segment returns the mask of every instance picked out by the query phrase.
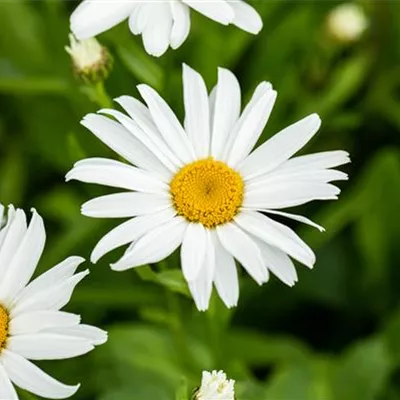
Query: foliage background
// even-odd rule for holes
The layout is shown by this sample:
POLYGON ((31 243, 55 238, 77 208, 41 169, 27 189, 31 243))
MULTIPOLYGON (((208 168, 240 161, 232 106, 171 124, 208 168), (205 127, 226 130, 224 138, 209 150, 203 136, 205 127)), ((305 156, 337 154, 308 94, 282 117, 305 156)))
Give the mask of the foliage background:
MULTIPOLYGON (((345 149, 351 152, 353 163, 345 168, 352 180, 340 184, 344 192, 338 202, 316 203, 297 209, 328 229, 323 235, 309 227, 293 226, 318 253, 314 272, 299 266, 299 283, 291 289, 274 279, 261 288, 243 274, 239 307, 228 312, 215 297, 209 313, 197 313, 180 275, 177 256, 168 260, 168 271, 153 273, 147 268, 112 274, 107 264, 119 256, 117 250, 96 265, 86 264, 92 273, 77 289, 69 310, 82 314, 84 321, 110 330, 109 342, 89 355, 71 360, 41 363, 44 369, 65 382, 83 384, 75 399, 124 400, 184 400, 199 382, 202 369, 223 369, 237 381, 237 400, 400 400, 400 142, 400 2, 380 0, 363 2, 371 27, 360 41, 347 47, 334 41, 325 30, 326 15, 338 1, 259 1, 254 4, 264 18, 264 29, 257 38, 230 27, 223 27, 192 12, 192 33, 181 49, 155 60, 144 53, 139 39, 129 34, 126 22, 99 37, 115 57, 115 67, 106 85, 111 96, 138 95, 135 85, 142 82, 154 85, 182 116, 181 65, 183 60, 203 74, 210 88, 215 84, 217 66, 229 67, 239 76, 246 100, 260 80, 271 80, 280 95, 263 139, 308 113, 319 112, 324 125, 306 152, 345 149)), ((93 245, 117 222, 90 219, 79 215, 79 205, 94 195, 104 194, 107 189, 73 182, 65 185, 64 176, 75 160, 88 156, 107 156, 111 153, 78 123, 83 116, 98 109, 72 75, 69 58, 63 48, 67 43, 69 14, 77 4, 71 1, 48 0, 34 1, 0 1, 0 201, 4 204, 12 203, 28 210, 34 205, 45 218, 49 238, 39 271, 43 271, 69 255, 78 254, 88 258, 93 245)), ((21 392, 21 399, 36 398, 21 392)))

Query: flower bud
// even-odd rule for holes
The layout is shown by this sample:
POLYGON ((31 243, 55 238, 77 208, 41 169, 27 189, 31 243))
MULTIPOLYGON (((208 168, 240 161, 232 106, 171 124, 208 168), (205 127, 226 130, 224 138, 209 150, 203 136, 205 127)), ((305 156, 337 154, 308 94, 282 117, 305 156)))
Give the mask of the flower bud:
POLYGON ((199 389, 194 393, 193 400, 235 400, 234 385, 236 381, 228 379, 226 375, 223 371, 217 371, 213 370, 211 373, 207 371, 203 371, 201 385, 199 389))
POLYGON ((70 46, 66 46, 65 49, 72 59, 74 72, 81 79, 86 83, 94 84, 105 80, 108 76, 112 68, 112 58, 108 50, 104 47, 94 38, 87 39, 80 41, 75 38, 71 33, 69 36, 70 42, 70 46))
POLYGON ((365 31, 368 25, 368 21, 362 7, 354 3, 344 3, 334 8, 329 14, 327 20, 327 28, 330 35, 336 40, 343 43, 349 43, 357 41, 365 31))

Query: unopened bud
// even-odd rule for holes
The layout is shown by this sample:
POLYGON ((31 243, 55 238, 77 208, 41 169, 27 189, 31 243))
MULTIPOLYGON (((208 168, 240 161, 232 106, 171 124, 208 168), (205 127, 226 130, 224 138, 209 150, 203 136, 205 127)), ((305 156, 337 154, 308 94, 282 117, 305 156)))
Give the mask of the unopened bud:
POLYGON ((349 43, 357 41, 362 35, 367 28, 368 24, 367 18, 362 7, 354 3, 344 3, 334 8, 328 15, 327 24, 328 32, 334 39, 343 43, 349 43))
POLYGON ((81 79, 87 83, 91 83, 92 84, 104 81, 108 76, 112 68, 112 58, 107 49, 103 46, 94 38, 87 39, 80 41, 75 38, 71 33, 69 36, 70 42, 70 46, 66 46, 65 49, 72 59, 74 72, 81 79))

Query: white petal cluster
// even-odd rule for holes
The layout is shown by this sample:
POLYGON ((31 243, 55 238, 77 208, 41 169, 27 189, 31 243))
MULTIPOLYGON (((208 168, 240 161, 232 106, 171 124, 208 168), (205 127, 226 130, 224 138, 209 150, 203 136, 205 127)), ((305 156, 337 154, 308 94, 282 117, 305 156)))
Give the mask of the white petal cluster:
MULTIPOLYGON (((6 311, 8 315, 7 338, 0 350, 0 399, 17 400, 18 396, 12 384, 45 398, 58 399, 71 397, 80 386, 70 386, 60 383, 33 364, 30 360, 51 360, 71 358, 87 353, 97 345, 104 343, 107 339, 106 333, 95 327, 81 324, 79 315, 60 311, 69 301, 75 287, 89 272, 85 271, 75 274, 76 269, 84 260, 79 257, 70 257, 29 283, 34 273, 45 244, 45 231, 42 219, 34 209, 31 221, 27 224, 26 215, 22 210, 9 206, 5 226, 0 229, 0 305, 2 312, 6 311)), ((0 222, 5 215, 4 207, 0 204, 0 222)), ((4 332, 4 322, 0 328, 4 332)))
POLYGON ((195 396, 195 400, 235 400, 234 386, 235 382, 234 380, 228 380, 226 374, 222 371, 215 371, 214 369, 211 373, 207 371, 203 371, 202 378, 201 386, 195 396))
POLYGON ((329 32, 336 40, 343 42, 353 42, 359 39, 368 26, 368 20, 362 7, 355 3, 343 3, 333 9, 329 14, 327 23, 329 32))
POLYGON ((71 30, 78 39, 86 39, 97 35, 111 28, 129 17, 129 26, 132 33, 136 35, 142 35, 144 45, 147 52, 152 55, 159 56, 166 52, 169 47, 175 49, 181 46, 188 36, 191 24, 190 17, 190 9, 195 10, 209 18, 224 25, 232 24, 255 35, 262 29, 262 21, 260 16, 249 4, 242 0, 215 0, 211 1, 197 0, 127 0, 123 1, 109 0, 84 0, 71 15, 71 30))
POLYGON ((134 166, 110 159, 94 158, 79 161, 67 175, 67 181, 72 179, 123 189, 118 193, 99 197, 82 204, 82 214, 97 218, 130 218, 102 238, 93 251, 91 258, 95 263, 105 254, 121 246, 130 244, 122 258, 110 266, 117 271, 160 261, 181 246, 181 261, 183 273, 199 310, 207 310, 213 284, 227 307, 237 305, 239 294, 239 285, 235 259, 239 262, 254 280, 260 285, 268 281, 271 272, 290 287, 297 282, 297 274, 292 258, 312 269, 315 262, 315 254, 292 229, 273 219, 275 215, 293 219, 323 229, 304 217, 279 210, 318 200, 337 200, 340 190, 330 182, 347 179, 347 175, 333 168, 349 162, 349 155, 342 150, 292 157, 318 132, 321 122, 317 114, 313 114, 286 128, 252 151, 269 119, 277 94, 269 83, 263 82, 257 87, 251 100, 242 111, 240 86, 236 78, 229 70, 219 68, 218 83, 209 95, 202 76, 188 66, 183 67, 185 115, 184 127, 170 108, 157 92, 147 85, 139 85, 138 89, 145 103, 126 95, 116 99, 128 114, 109 109, 99 112, 111 116, 88 114, 81 123, 108 146, 134 166), (232 221, 209 229, 199 223, 192 223, 176 212, 170 192, 170 180, 186 165, 209 157, 222 162, 240 174, 244 183, 244 199, 239 211, 232 221))
POLYGON ((78 70, 88 70, 93 69, 97 65, 101 64, 103 59, 103 49, 99 42, 95 38, 91 38, 80 41, 75 38, 71 33, 69 36, 70 42, 70 46, 67 46, 65 49, 72 59, 75 66, 78 70))

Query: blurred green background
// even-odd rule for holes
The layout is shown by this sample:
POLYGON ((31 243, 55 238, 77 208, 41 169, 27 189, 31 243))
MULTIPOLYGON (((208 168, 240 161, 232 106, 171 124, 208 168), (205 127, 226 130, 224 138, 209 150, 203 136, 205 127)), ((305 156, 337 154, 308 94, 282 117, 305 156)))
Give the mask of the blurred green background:
MULTIPOLYGON (((314 271, 298 266, 299 283, 292 289, 274 279, 261 288, 243 273, 239 308, 229 311, 214 297, 209 313, 197 313, 180 274, 177 256, 168 260, 169 270, 157 274, 146 268, 119 273, 111 272, 108 265, 121 255, 117 250, 96 265, 86 264, 92 273, 77 289, 68 309, 83 315, 83 321, 109 329, 109 342, 89 355, 71 360, 39 363, 48 372, 66 383, 83 383, 75 399, 124 400, 183 400, 200 381, 202 369, 224 369, 237 383, 237 400, 400 400, 400 6, 400 2, 380 0, 361 2, 370 24, 362 38, 348 45, 337 41, 327 32, 326 17, 339 1, 281 1, 261 0, 253 3, 264 19, 264 29, 256 38, 233 27, 223 27, 193 12, 191 35, 179 51, 170 51, 158 60, 143 52, 140 39, 129 34, 127 22, 98 37, 114 56, 114 69, 105 85, 112 98, 124 94, 139 96, 134 85, 144 82, 156 87, 182 117, 181 66, 183 60, 203 74, 210 89, 216 83, 216 66, 228 67, 238 75, 246 101, 260 80, 270 80, 280 95, 262 140, 312 111, 320 114, 324 125, 305 152, 344 149, 351 153, 353 163, 344 169, 352 179, 339 185, 343 190, 340 201, 307 205, 296 209, 327 228, 323 234, 309 227, 291 224, 316 251, 317 261, 314 271)), ((28 1, 0 1, 0 201, 4 204, 12 203, 27 210, 35 206, 46 220, 48 241, 39 271, 43 271, 73 253, 88 258, 93 245, 118 221, 93 220, 79 215, 80 204, 93 196, 107 193, 107 189, 73 182, 65 185, 64 176, 76 159, 113 154, 78 123, 83 116, 98 109, 72 75, 70 58, 63 49, 68 42, 68 19, 77 2, 52 0, 28 1)), ((30 394, 20 392, 23 399, 35 399, 30 394)))

